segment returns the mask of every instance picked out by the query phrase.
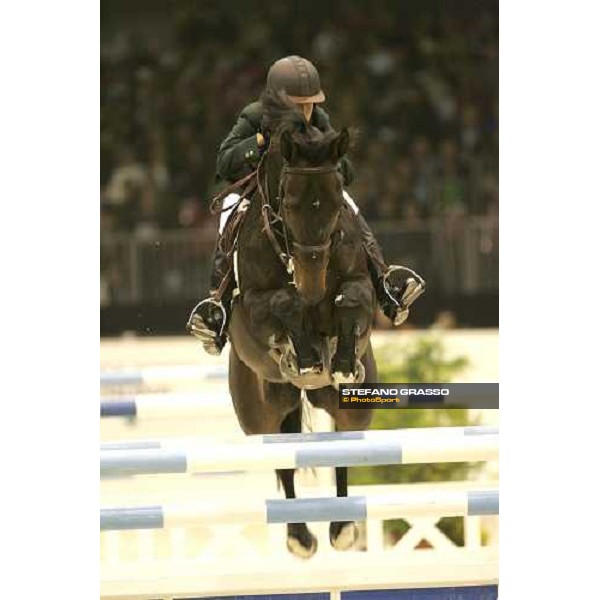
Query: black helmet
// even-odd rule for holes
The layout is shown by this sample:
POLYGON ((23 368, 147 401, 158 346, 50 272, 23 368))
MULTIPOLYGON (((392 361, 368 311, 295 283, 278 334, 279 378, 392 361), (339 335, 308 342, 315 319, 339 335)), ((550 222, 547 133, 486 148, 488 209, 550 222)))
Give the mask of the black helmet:
POLYGON ((309 60, 294 55, 285 57, 275 62, 270 68, 267 77, 267 88, 276 91, 284 91, 292 102, 299 103, 319 103, 325 101, 325 96, 321 88, 319 75, 315 66, 309 60))

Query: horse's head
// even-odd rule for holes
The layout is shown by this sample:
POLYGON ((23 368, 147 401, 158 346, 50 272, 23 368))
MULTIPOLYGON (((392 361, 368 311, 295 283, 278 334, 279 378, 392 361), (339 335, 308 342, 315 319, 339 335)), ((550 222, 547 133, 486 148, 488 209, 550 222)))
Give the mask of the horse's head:
POLYGON ((332 131, 325 134, 310 126, 303 130, 294 132, 287 130, 282 132, 279 140, 280 152, 284 162, 281 172, 279 191, 281 216, 289 239, 294 269, 294 278, 300 297, 309 304, 314 305, 322 300, 326 291, 326 274, 331 252, 332 238, 343 202, 343 181, 337 165, 349 148, 350 136, 346 128, 338 134, 332 131))

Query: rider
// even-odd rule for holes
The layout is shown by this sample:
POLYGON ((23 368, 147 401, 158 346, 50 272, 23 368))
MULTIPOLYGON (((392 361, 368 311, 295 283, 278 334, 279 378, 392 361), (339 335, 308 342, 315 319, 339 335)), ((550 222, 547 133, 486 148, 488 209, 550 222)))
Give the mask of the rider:
MULTIPOLYGON (((343 196, 355 215, 361 231, 362 240, 369 259, 369 269, 380 305, 385 315, 397 326, 406 321, 409 306, 424 291, 425 283, 421 277, 409 269, 397 266, 387 266, 375 237, 353 200, 344 189, 343 196)), ((264 108, 260 101, 255 101, 244 108, 232 130, 220 146, 217 158, 217 181, 235 182, 252 173, 257 167, 261 156, 268 147, 268 136, 262 124, 264 108)), ((328 114, 318 105, 326 99, 321 89, 318 71, 311 62, 298 56, 289 56, 274 62, 268 73, 266 86, 269 90, 285 92, 287 97, 298 109, 309 123, 324 132, 331 130, 328 114)), ((202 301, 193 309, 188 322, 188 330, 202 341, 205 350, 211 354, 220 354, 226 340, 225 333, 233 286, 228 286, 219 300, 215 295, 228 269, 228 258, 217 243, 210 279, 210 297, 202 301)), ((224 198, 223 208, 233 207, 229 210, 221 213, 219 236, 223 231, 225 224, 240 196, 233 193, 224 198)), ((349 158, 343 156, 338 167, 346 187, 350 185, 355 177, 349 158)))

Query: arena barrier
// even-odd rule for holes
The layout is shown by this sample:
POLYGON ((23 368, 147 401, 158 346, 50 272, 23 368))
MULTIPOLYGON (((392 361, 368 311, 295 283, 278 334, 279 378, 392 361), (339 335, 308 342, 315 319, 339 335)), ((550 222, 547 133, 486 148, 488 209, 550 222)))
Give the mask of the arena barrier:
POLYGON ((210 596, 209 600, 498 600, 498 585, 489 585, 487 586, 470 586, 416 589, 400 589, 364 590, 328 592, 302 592, 298 594, 266 594, 239 595, 222 597, 210 596))
POLYGON ((204 443, 191 441, 187 447, 180 440, 160 441, 143 440, 101 445, 100 473, 102 477, 144 474, 177 473, 199 473, 293 468, 433 463, 438 462, 477 462, 497 459, 499 444, 498 429, 488 427, 450 427, 446 428, 423 428, 350 432, 333 432, 250 436, 235 443, 220 444, 212 442, 204 443))
POLYGON ((208 598, 212 600, 498 600, 497 574, 498 568, 497 553, 482 551, 476 556, 446 556, 444 562, 438 557, 396 555, 385 558, 379 555, 376 560, 367 560, 365 553, 349 552, 326 557, 317 555, 310 561, 289 560, 253 561, 251 555, 236 565, 218 565, 189 564, 175 569, 167 564, 153 567, 153 577, 148 578, 143 569, 136 569, 133 565, 111 569, 111 576, 101 582, 101 598, 140 600, 208 598))

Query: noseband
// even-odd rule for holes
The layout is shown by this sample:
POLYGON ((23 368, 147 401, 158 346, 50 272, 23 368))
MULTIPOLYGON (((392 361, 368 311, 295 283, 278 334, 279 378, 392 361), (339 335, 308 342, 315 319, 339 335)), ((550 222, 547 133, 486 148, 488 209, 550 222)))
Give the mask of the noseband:
MULTIPOLYGON (((288 165, 283 166, 279 182, 278 205, 276 212, 269 202, 268 181, 265 175, 265 190, 261 182, 261 168, 268 151, 261 158, 257 171, 258 187, 262 202, 261 209, 265 231, 277 255, 290 275, 294 273, 293 256, 290 250, 286 226, 281 214, 283 203, 283 185, 284 177, 291 174, 296 175, 310 175, 337 172, 337 166, 333 165, 313 167, 292 167, 288 165), (282 237, 285 247, 284 251, 276 236, 275 231, 282 237), (280 230, 275 229, 280 224, 280 230)), ((314 260, 320 254, 324 254, 332 245, 331 238, 324 243, 317 245, 306 245, 293 241, 293 249, 302 254, 310 254, 314 260)))

